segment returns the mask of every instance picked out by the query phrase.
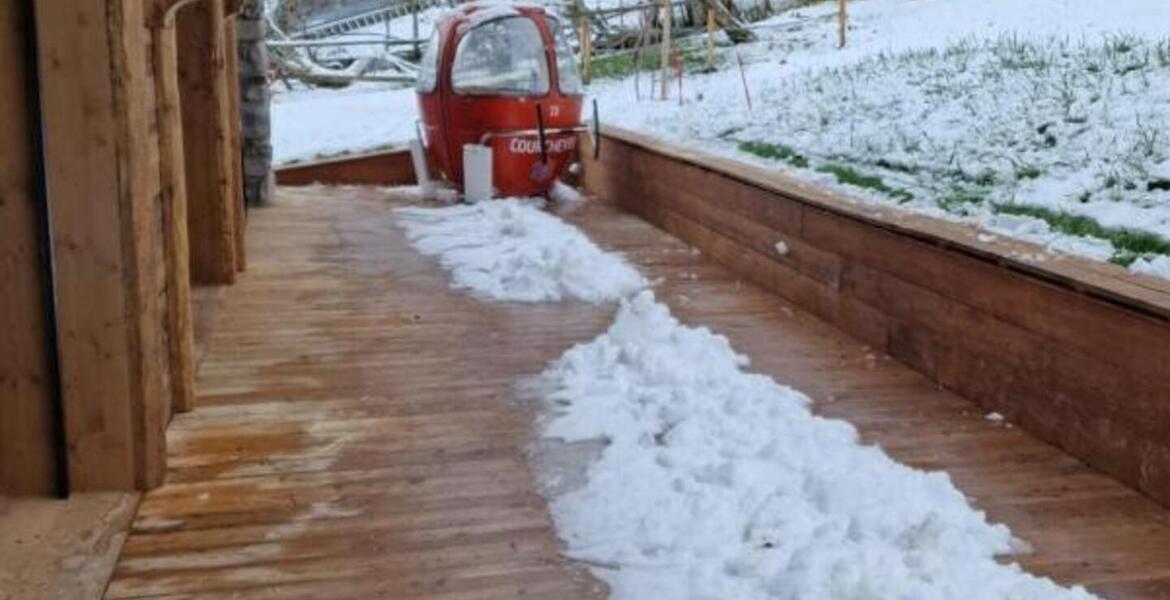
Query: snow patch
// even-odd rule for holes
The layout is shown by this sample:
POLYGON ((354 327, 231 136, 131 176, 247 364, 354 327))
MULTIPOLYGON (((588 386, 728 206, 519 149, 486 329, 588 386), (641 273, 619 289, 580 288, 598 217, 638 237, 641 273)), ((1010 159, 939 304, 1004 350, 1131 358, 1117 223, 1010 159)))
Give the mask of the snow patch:
POLYGON ((569 204, 578 203, 584 200, 585 198, 581 191, 560 181, 556 181, 551 189, 549 193, 550 199, 556 202, 564 204, 569 204))
POLYGON ((274 93, 272 104, 273 161, 279 165, 301 160, 309 160, 390 147, 403 147, 417 136, 417 98, 413 89, 388 89, 385 84, 356 84, 344 90, 316 89, 274 93))
POLYGON ((812 415, 806 396, 765 376, 744 371, 750 361, 734 351, 727 339, 708 330, 682 326, 648 290, 623 303, 606 334, 569 350, 543 373, 539 382, 549 412, 543 417, 544 444, 556 439, 572 445, 602 440, 605 448, 589 469, 586 482, 550 498, 555 522, 571 556, 592 566, 595 574, 609 584, 615 600, 726 598, 745 600, 816 598, 822 600, 877 598, 920 599, 1092 599, 1082 588, 1065 589, 993 558, 1028 546, 1013 539, 1006 526, 989 524, 982 512, 974 510, 945 473, 918 471, 898 464, 877 447, 862 445, 852 425, 812 415))
POLYGON ((1131 271, 1162 278, 1170 279, 1170 257, 1164 256, 1158 256, 1151 258, 1141 258, 1134 262, 1130 267, 1131 271))
POLYGON ((595 303, 615 300, 647 286, 646 280, 618 254, 601 250, 576 228, 541 210, 542 201, 529 199, 503 199, 471 205, 459 205, 437 208, 396 208, 397 223, 404 229, 414 248, 423 254, 438 257, 443 267, 452 273, 452 287, 469 290, 488 299, 532 302, 551 301, 573 298, 595 303))

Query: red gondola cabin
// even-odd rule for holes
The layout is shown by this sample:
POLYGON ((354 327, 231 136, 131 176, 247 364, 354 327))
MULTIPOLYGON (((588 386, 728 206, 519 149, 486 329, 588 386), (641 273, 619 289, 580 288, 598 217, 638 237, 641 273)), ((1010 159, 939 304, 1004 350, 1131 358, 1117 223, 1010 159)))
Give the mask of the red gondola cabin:
POLYGON ((417 87, 428 161, 461 189, 465 189, 464 146, 470 144, 491 148, 491 183, 498 196, 531 196, 545 194, 564 170, 575 160, 581 123, 583 87, 573 55, 557 18, 537 6, 471 3, 455 9, 438 23, 421 62, 417 87))

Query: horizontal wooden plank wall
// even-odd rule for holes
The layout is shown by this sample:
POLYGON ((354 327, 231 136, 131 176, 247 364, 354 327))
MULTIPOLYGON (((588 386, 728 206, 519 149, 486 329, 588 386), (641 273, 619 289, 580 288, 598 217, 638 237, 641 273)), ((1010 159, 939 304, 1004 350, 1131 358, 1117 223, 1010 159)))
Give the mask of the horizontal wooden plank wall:
POLYGON ((55 462, 51 443, 53 424, 50 408, 49 373, 46 356, 41 279, 42 270, 38 247, 38 200, 35 196, 32 151, 33 116, 27 105, 26 86, 27 81, 24 25, 27 8, 25 0, 0 0, 0 145, 4 150, 0 154, 0 317, 0 412, 0 494, 52 494, 54 485, 55 462))
POLYGON ((586 187, 692 244, 722 264, 963 395, 1159 501, 1170 503, 1170 285, 1124 273, 1120 268, 1070 259, 1047 259, 1041 264, 1017 257, 1041 254, 1040 249, 1023 243, 980 240, 973 229, 856 203, 766 170, 673 147, 612 128, 604 135, 602 157, 586 163, 586 187), (787 247, 783 256, 776 248, 779 241, 787 247))
POLYGON ((375 185, 384 186, 409 185, 417 183, 409 150, 398 149, 389 151, 343 157, 334 159, 289 165, 278 169, 276 173, 277 184, 284 186, 304 186, 316 184, 333 185, 375 185))

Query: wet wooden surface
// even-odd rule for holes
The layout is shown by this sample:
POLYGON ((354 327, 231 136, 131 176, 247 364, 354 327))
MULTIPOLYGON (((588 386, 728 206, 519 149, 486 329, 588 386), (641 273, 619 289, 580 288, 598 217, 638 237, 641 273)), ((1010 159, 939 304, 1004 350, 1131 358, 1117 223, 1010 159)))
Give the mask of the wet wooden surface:
MULTIPOLYGON (((393 224, 390 208, 406 198, 375 189, 281 189, 275 206, 249 215, 249 270, 225 295, 213 319, 198 377, 196 411, 176 417, 169 433, 168 485, 145 496, 106 598, 566 598, 599 598, 598 584, 564 560, 524 457, 531 418, 513 402, 515 381, 607 327, 614 307, 567 302, 529 305, 486 303, 450 289, 436 261, 415 255, 393 224)), ((737 349, 752 356, 754 367, 811 395, 820 414, 850 420, 897 459, 918 467, 948 470, 967 495, 1036 548, 1022 563, 1064 583, 1084 583, 1112 598, 1170 598, 1170 512, 1014 428, 986 420, 976 407, 756 287, 742 282, 646 223, 595 201, 567 216, 604 247, 624 252, 656 284, 657 293, 685 323, 706 325, 729 336, 737 349)))

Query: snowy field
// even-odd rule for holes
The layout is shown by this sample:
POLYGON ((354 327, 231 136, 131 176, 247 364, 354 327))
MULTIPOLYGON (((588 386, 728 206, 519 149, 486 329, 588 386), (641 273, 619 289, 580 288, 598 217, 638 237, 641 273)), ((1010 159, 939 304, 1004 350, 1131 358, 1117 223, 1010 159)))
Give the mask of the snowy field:
POLYGON ((853 3, 849 48, 837 50, 833 6, 820 5, 786 13, 758 26, 768 40, 740 50, 754 110, 749 109, 739 73, 723 55, 726 68, 712 74, 685 77, 683 103, 639 100, 629 79, 599 83, 593 90, 603 101, 608 122, 793 173, 865 198, 936 216, 971 222, 991 231, 1038 242, 1053 249, 1130 266, 1140 271, 1170 270, 1170 99, 1170 2, 1128 0, 1106 4, 1053 0, 1032 2, 935 0, 864 0, 853 3))
MULTIPOLYGON (((1075 0, 853 0, 848 48, 837 49, 833 2, 793 10, 754 26, 762 41, 719 50, 719 71, 685 75, 683 103, 647 99, 651 73, 640 74, 638 98, 632 76, 596 80, 590 92, 599 99, 605 122, 770 167, 841 189, 853 196, 943 218, 970 222, 991 232, 1029 240, 1059 251, 1117 263, 1135 270, 1170 278, 1170 26, 1170 1, 1122 0, 1106 3, 1075 0), (752 105, 749 111, 734 54, 743 59, 752 105)), ((279 94, 274 107, 276 159, 280 162, 401 143, 414 136, 414 102, 411 90, 366 85, 341 92, 321 90, 279 94)))
POLYGON ((398 221, 417 250, 438 260, 452 275, 452 287, 470 290, 484 301, 620 301, 614 324, 601 336, 570 349, 523 389, 539 398, 539 435, 556 444, 592 444, 601 449, 579 486, 546 485, 555 524, 570 557, 584 562, 609 585, 613 599, 860 600, 1086 600, 1094 597, 1081 588, 1065 589, 996 559, 1027 549, 1005 526, 988 523, 944 473, 917 471, 895 462, 878 447, 864 445, 851 424, 812 415, 806 395, 748 370, 750 359, 735 352, 726 338, 704 328, 683 326, 645 287, 648 283, 618 255, 599 249, 580 231, 541 209, 541 203, 513 199, 469 206, 398 209, 398 221))
POLYGON ((379 84, 357 84, 342 91, 324 88, 289 92, 277 90, 274 94, 272 110, 274 161, 278 164, 372 150, 383 147, 398 146, 413 138, 417 119, 416 97, 412 90, 392 88, 379 84))

